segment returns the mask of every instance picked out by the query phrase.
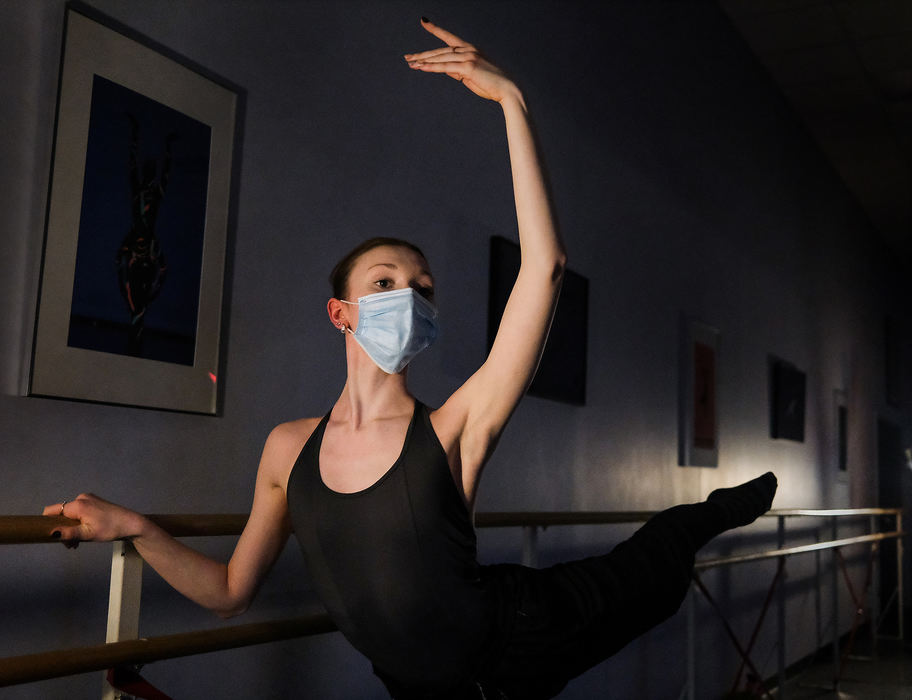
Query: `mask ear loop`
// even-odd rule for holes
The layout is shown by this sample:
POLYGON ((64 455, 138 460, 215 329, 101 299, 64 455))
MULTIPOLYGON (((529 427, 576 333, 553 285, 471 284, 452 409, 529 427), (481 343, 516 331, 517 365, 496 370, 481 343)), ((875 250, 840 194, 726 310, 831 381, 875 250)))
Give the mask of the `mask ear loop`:
MULTIPOLYGON (((339 326, 341 334, 345 336, 346 331, 351 332, 344 323, 339 326)), ((340 299, 339 301, 346 304, 353 305, 358 305, 360 302, 352 302, 340 299)))

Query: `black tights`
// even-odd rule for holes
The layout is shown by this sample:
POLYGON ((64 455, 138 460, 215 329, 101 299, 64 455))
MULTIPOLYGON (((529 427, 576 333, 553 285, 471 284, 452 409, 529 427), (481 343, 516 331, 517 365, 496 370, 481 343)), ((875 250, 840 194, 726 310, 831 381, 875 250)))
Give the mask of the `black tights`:
POLYGON ((510 700, 534 700, 554 697, 569 681, 619 651, 625 645, 677 612, 689 589, 696 552, 712 538, 733 527, 747 524, 769 509, 777 486, 774 475, 768 474, 737 487, 714 491, 705 502, 676 506, 655 515, 628 539, 606 554, 538 570, 514 566, 491 567, 504 595, 501 600, 513 606, 512 627, 506 630, 504 652, 500 659, 481 675, 483 685, 492 687, 486 697, 504 697, 510 700))

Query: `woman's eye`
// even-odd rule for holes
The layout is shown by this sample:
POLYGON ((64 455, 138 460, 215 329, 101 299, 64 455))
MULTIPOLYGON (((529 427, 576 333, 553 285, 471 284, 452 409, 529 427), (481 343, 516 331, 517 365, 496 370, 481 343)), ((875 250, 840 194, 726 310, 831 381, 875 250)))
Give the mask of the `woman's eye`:
POLYGON ((393 285, 392 280, 388 279, 381 279, 376 282, 376 285, 382 289, 391 289, 393 285))

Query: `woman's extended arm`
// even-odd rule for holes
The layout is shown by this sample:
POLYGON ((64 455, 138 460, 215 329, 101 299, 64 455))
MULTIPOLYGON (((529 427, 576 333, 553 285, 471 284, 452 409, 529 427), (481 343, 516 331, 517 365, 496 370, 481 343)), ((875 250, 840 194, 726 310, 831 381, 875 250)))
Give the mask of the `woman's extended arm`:
MULTIPOLYGON (((72 546, 80 541, 105 541, 129 538, 143 559, 181 594, 226 618, 245 611, 258 587, 284 545, 290 532, 282 474, 294 460, 300 447, 299 437, 287 424, 274 429, 265 445, 259 468, 251 514, 228 564, 216 561, 181 543, 143 516, 89 494, 83 494, 65 505, 65 516, 80 521, 78 525, 59 528, 61 541, 72 546)), ((62 503, 44 508, 44 515, 59 515, 62 503)))
POLYGON ((405 56, 410 66, 416 70, 444 73, 460 81, 477 95, 499 102, 505 117, 521 251, 521 266, 490 353, 485 363, 441 408, 443 422, 450 426, 461 423, 457 429, 462 476, 467 498, 471 502, 480 470, 514 409, 534 376, 549 331, 561 284, 566 256, 556 228, 524 98, 517 86, 466 42, 431 23, 422 21, 423 27, 446 43, 444 48, 405 56))

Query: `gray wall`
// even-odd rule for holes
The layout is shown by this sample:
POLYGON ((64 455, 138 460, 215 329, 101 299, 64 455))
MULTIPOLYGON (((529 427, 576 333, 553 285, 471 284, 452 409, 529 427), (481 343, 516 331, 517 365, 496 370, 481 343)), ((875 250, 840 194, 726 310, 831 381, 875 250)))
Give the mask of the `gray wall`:
MULTIPOLYGON (((657 509, 774 468, 781 481, 777 507, 844 507, 876 504, 877 416, 899 423, 911 441, 908 380, 901 411, 884 400, 882 325, 887 312, 909 321, 901 275, 860 211, 717 7, 709 2, 532 3, 164 1, 91 0, 94 7, 248 90, 232 272, 223 415, 215 418, 20 396, 36 304, 64 5, 60 0, 5 0, 0 7, 0 394, 1 513, 28 514, 87 489, 145 512, 236 512, 248 509, 260 447, 270 428, 281 420, 324 413, 342 388, 342 344, 325 316, 328 269, 343 252, 369 234, 411 237, 426 250, 437 278, 444 336, 412 369, 413 389, 429 403, 441 402, 484 358, 488 236, 516 234, 508 165, 500 111, 443 78, 409 72, 400 54, 436 45, 416 23, 424 13, 487 50, 520 81, 536 118, 572 269, 590 278, 588 406, 580 409, 529 397, 519 408, 486 473, 478 509, 657 509), (720 468, 676 467, 678 318, 683 311, 720 329, 720 468), (807 437, 803 444, 769 439, 767 360, 774 354, 808 372, 807 437), (849 474, 835 470, 834 390, 847 392, 850 419, 849 474)), ((60 547, 8 547, 0 551, 0 655, 103 641, 109 547, 84 544, 76 553, 60 547)), ((337 634, 156 664, 146 674, 174 697, 384 697, 368 666, 337 634)), ((684 678, 682 613, 569 687, 563 697, 663 698, 677 696, 684 678)), ((147 576, 141 632, 148 635, 223 624, 178 598, 151 573, 147 576)), ((307 573, 289 546, 247 619, 270 618, 308 605, 307 573)), ((789 585, 792 660, 810 652, 819 642, 808 580, 814 562, 794 563, 789 585)), ((746 635, 770 566, 710 575, 746 635)), ((701 695, 725 688, 735 663, 715 621, 701 608, 701 695)), ((543 561, 592 551, 624 536, 626 528, 557 529, 543 536, 543 561)), ((101 681, 92 675, 5 690, 11 698, 92 697, 101 681)), ((518 557, 519 533, 480 533, 484 560, 518 557)), ((770 542, 771 534, 763 527, 715 545, 718 552, 770 542)), ((759 641, 763 672, 774 673, 770 632, 759 641)), ((194 541, 212 555, 229 556, 231 542, 194 541)), ((907 505, 912 474, 903 475, 907 505)))

